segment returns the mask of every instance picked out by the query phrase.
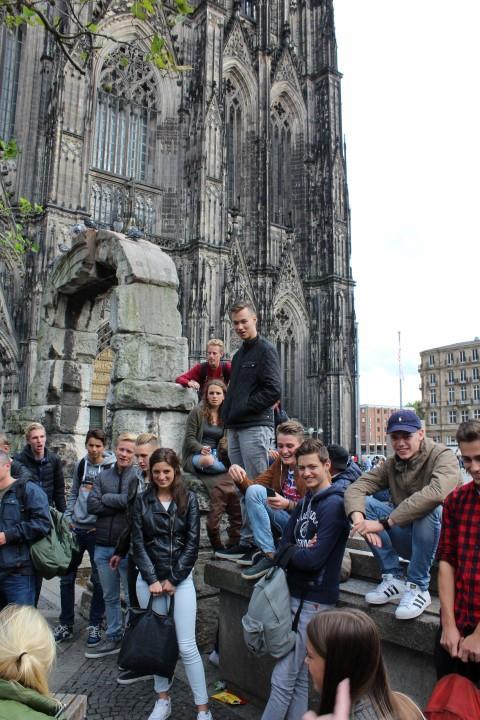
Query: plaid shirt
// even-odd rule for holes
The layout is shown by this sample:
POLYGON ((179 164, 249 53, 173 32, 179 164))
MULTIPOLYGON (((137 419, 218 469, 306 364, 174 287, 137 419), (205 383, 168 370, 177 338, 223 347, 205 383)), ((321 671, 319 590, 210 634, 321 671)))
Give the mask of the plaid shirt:
POLYGON ((471 632, 480 621, 480 494, 473 482, 469 482, 453 491, 446 499, 444 503, 441 534, 436 559, 445 561, 453 567, 455 572, 455 591, 454 614, 457 627, 462 632, 467 630, 471 632))

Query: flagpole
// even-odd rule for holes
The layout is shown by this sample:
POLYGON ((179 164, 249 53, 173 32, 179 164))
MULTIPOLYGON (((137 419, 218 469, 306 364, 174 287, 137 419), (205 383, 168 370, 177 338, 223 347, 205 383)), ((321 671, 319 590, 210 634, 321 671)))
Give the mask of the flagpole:
POLYGON ((403 407, 403 403, 402 382, 402 377, 401 354, 401 333, 402 332, 398 331, 398 362, 399 384, 399 389, 400 409, 404 408, 403 407))

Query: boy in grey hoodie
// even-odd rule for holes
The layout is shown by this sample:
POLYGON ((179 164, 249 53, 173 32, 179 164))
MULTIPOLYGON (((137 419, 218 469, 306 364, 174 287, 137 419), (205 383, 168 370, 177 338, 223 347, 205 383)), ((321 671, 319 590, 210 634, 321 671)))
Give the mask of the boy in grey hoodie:
POLYGON ((91 429, 86 436, 86 455, 76 463, 73 474, 72 486, 67 502, 66 517, 77 540, 78 550, 74 552, 69 573, 60 579, 61 603, 60 623, 54 630, 55 641, 59 643, 73 638, 75 591, 75 582, 78 568, 82 561, 85 550, 89 553, 92 571, 91 576, 93 590, 90 614, 90 624, 88 631, 87 646, 92 647, 101 641, 101 627, 105 609, 103 594, 94 560, 94 553, 96 537, 96 516, 87 512, 87 500, 95 479, 99 472, 115 464, 115 453, 105 449, 105 432, 100 429, 91 429))

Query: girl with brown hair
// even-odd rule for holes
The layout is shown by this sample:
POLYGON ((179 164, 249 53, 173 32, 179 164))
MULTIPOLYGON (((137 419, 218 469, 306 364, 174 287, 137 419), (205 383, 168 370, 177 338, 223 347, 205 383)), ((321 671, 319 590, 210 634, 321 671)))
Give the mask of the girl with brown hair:
POLYGON ((352 709, 350 717, 354 720, 420 720, 424 717, 413 701, 406 696, 391 689, 381 653, 381 645, 378 630, 373 620, 360 610, 346 608, 327 610, 316 615, 310 622, 307 629, 307 654, 306 661, 315 688, 321 692, 320 715, 334 712, 337 687, 342 680, 349 678, 352 709))

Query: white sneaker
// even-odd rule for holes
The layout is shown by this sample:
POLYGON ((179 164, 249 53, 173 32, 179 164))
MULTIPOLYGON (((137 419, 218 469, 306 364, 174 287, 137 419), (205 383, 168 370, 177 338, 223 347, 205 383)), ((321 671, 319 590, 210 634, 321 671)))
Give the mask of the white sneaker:
POLYGON ((210 710, 206 710, 208 711, 200 711, 197 716, 197 720, 213 720, 212 714, 211 714, 210 710))
POLYGON ((431 597, 429 592, 420 590, 417 584, 407 582, 405 591, 395 612, 395 617, 402 620, 415 618, 422 614, 427 607, 431 604, 431 597))
POLYGON ((383 604, 389 602, 390 600, 399 598, 405 590, 405 583, 403 579, 397 578, 392 574, 382 574, 382 582, 372 591, 366 594, 365 599, 368 604, 383 604))
POLYGON ((169 698, 167 699, 158 699, 155 704, 154 708, 152 712, 149 716, 148 720, 166 720, 170 717, 171 713, 171 699, 169 698))
POLYGON ((219 667, 219 655, 217 651, 213 650, 210 654, 208 658, 209 662, 213 665, 217 667, 219 667))

